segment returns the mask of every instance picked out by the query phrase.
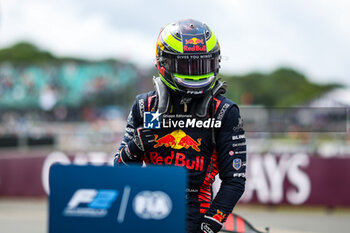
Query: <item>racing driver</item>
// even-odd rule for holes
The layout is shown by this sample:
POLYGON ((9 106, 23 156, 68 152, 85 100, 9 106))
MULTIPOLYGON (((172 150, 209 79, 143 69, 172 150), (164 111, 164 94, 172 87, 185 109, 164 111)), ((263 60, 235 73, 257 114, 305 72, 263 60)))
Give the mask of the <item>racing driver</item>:
POLYGON ((218 41, 215 35, 207 25, 195 20, 187 19, 166 25, 159 34, 156 45, 156 66, 160 76, 153 79, 155 90, 150 92, 138 95, 132 107, 127 121, 126 132, 114 160, 116 165, 141 164, 184 166, 188 170, 189 182, 187 189, 187 233, 193 233, 203 232, 208 233, 218 232, 240 198, 244 191, 245 183, 246 157, 246 144, 244 132, 238 106, 232 101, 224 97, 226 86, 225 82, 220 81, 217 77, 220 66, 220 49, 218 41), (217 173, 222 181, 217 195, 213 199, 211 186, 217 173))

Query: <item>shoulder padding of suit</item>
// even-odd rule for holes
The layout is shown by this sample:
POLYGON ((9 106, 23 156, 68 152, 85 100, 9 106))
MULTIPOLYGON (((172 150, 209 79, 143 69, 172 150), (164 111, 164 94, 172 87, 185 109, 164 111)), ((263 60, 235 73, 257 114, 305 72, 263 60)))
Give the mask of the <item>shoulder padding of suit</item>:
POLYGON ((147 111, 153 111, 151 104, 152 100, 156 97, 155 91, 151 91, 147 93, 143 93, 136 96, 136 103, 138 114, 138 116, 141 118, 139 119, 143 119, 144 112, 147 111))

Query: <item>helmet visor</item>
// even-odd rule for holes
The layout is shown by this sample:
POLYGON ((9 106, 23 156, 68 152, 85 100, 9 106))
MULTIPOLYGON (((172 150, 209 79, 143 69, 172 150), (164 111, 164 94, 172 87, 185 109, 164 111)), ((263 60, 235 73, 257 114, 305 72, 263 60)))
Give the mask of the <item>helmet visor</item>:
POLYGON ((219 68, 219 56, 216 57, 200 59, 183 59, 165 58, 164 63, 163 63, 166 70, 172 73, 187 75, 202 75, 211 73, 217 71, 219 68))

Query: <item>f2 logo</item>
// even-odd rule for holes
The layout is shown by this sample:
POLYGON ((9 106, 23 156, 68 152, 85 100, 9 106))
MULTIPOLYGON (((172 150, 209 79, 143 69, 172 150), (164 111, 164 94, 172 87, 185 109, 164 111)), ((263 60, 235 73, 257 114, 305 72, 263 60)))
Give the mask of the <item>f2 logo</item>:
POLYGON ((70 208, 75 208, 79 206, 79 204, 85 203, 89 203, 88 206, 90 208, 101 209, 105 209, 109 208, 118 195, 118 192, 115 190, 107 190, 85 189, 78 189, 74 194, 68 204, 69 209, 70 208))

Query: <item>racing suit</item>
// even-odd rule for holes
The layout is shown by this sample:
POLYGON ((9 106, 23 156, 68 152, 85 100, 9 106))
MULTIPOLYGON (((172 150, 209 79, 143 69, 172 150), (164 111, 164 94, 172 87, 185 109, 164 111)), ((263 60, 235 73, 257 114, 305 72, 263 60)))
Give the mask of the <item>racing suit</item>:
MULTIPOLYGON (((155 145, 136 159, 125 154, 129 142, 133 139, 136 129, 143 126, 143 116, 145 111, 156 111, 158 98, 154 90, 137 96, 128 118, 125 135, 116 155, 114 164, 125 164, 136 163, 140 164, 171 165, 186 167, 188 171, 189 181, 187 189, 187 233, 198 233, 200 222, 204 215, 211 218, 221 224, 224 222, 243 193, 245 185, 246 155, 246 142, 238 107, 235 103, 221 95, 216 96, 212 101, 210 117, 215 119, 215 123, 220 122, 221 126, 214 129, 206 127, 191 127, 193 124, 186 128, 162 125, 160 129, 153 129, 155 145), (217 173, 222 181, 221 186, 213 201, 211 187, 217 173)), ((190 118, 190 122, 195 122, 188 111, 196 103, 196 99, 186 99, 172 93, 170 113, 180 117, 184 115, 183 119, 190 118)))

